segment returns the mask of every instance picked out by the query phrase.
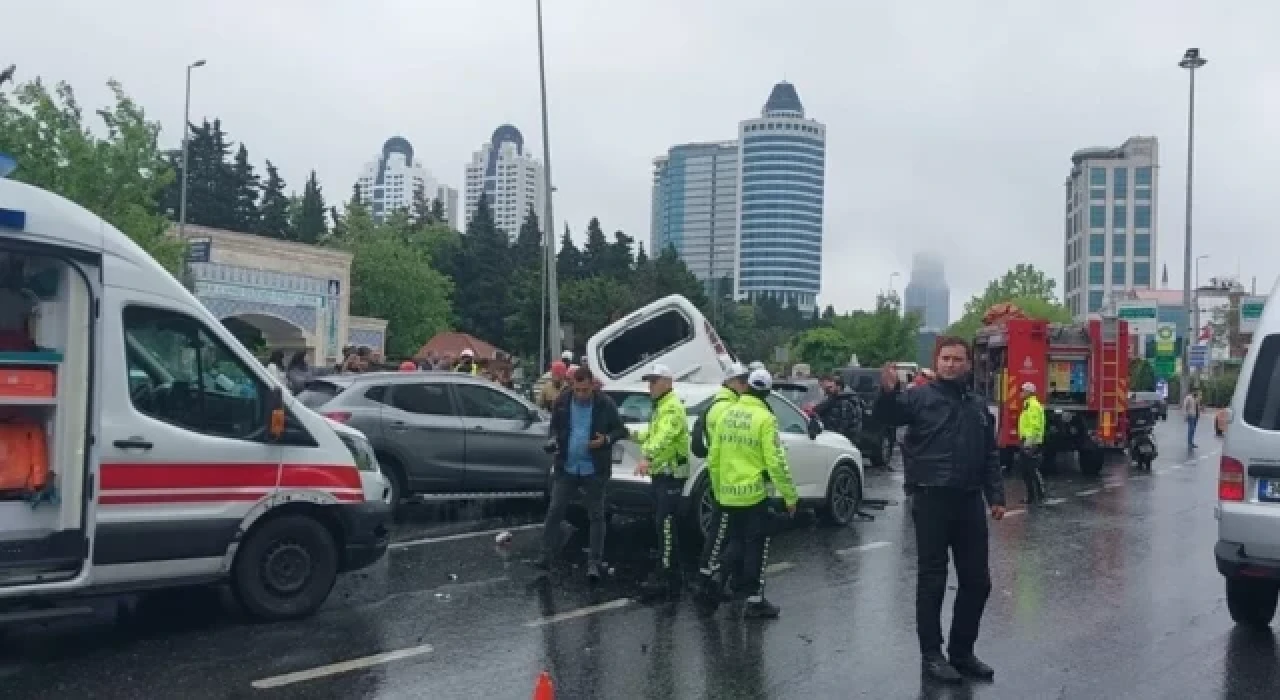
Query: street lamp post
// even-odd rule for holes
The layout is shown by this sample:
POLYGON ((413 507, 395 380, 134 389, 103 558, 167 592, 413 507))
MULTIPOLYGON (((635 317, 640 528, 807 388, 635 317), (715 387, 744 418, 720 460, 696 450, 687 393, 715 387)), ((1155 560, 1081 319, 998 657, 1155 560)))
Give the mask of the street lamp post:
POLYGON ((546 267, 545 282, 547 286, 551 357, 558 357, 562 347, 562 337, 560 325, 554 231, 555 231, 552 198, 553 188, 549 134, 544 42, 543 36, 542 5, 541 0, 536 1, 540 88, 541 98, 542 138, 544 150, 544 168, 545 218, 543 223, 546 255, 545 263, 546 267))
MULTIPOLYGON (((179 236, 185 247, 187 240, 185 228, 186 218, 187 194, 189 175, 188 165, 190 122, 189 116, 191 92, 191 78, 192 70, 205 65, 206 61, 202 58, 188 65, 186 69, 185 98, 184 111, 182 149, 182 169, 180 187, 179 236)), ((194 288, 190 271, 189 251, 183 250, 183 282, 190 288, 194 288)))
POLYGON ((1199 299, 1200 283, 1199 264, 1201 260, 1210 258, 1210 254, 1203 254, 1195 257, 1195 267, 1194 280, 1195 284, 1192 304, 1194 309, 1193 321, 1193 325, 1196 335, 1197 343, 1198 341, 1198 335, 1201 327, 1200 320, 1200 308, 1199 299))
MULTIPOLYGON (((1192 263, 1192 235, 1194 131, 1195 79, 1196 70, 1204 66, 1208 60, 1201 57, 1199 48, 1188 48, 1178 65, 1189 71, 1189 85, 1187 163, 1185 206, 1184 277, 1183 306, 1188 314, 1188 323, 1193 320, 1191 285, 1192 263)), ((1184 343, 1184 356, 1180 374, 1180 392, 1183 397, 1190 391, 1190 363, 1192 343, 1196 340, 1198 329, 1189 327, 1184 343)))

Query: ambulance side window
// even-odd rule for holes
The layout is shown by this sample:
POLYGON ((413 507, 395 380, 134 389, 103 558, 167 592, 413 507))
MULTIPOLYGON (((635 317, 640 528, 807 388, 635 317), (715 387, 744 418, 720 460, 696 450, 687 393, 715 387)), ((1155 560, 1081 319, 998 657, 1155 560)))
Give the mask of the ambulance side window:
POLYGON ((170 311, 132 305, 123 311, 124 336, 131 402, 137 410, 153 418, 199 433, 230 438, 260 440, 265 438, 264 387, 250 370, 200 322, 191 317, 170 311))

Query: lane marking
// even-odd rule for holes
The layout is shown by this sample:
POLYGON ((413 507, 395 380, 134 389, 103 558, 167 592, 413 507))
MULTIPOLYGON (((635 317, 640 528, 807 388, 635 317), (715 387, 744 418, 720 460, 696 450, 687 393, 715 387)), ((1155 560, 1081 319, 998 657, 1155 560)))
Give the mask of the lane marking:
POLYGON ((1026 509, 1008 509, 1005 514, 1005 518, 1023 515, 1026 513, 1026 509))
POLYGON ((775 574, 795 568, 795 563, 785 561, 765 566, 764 573, 769 574, 775 574))
POLYGON ((526 622, 524 627, 535 628, 611 610, 622 608, 633 604, 633 600, 629 598, 622 598, 592 606, 589 606, 526 622))
POLYGON ((543 527, 543 523, 530 523, 532 524, 474 532, 460 533, 451 535, 416 539, 390 543, 389 549, 400 549, 415 546, 460 540, 484 536, 492 536, 504 532, 519 532, 543 527))
POLYGON ((1085 497, 1094 495, 1100 492, 1102 490, 1099 488, 1089 489, 1080 491, 1075 494, 1078 497, 1085 497))
POLYGON ((1106 490, 1111 490, 1115 489, 1120 488, 1124 485, 1123 482, 1106 482, 1103 487, 1106 490))
POLYGON ((1050 498, 1044 501, 1044 505, 1057 505, 1066 502, 1067 498, 1062 498, 1050 498))
POLYGON ((870 551, 889 546, 891 543, 887 541, 875 541, 836 551, 836 555, 847 555, 860 552, 870 551))
POLYGON ((251 687, 261 690, 274 688, 348 672, 430 653, 434 650, 430 644, 423 645, 364 657, 253 681, 251 687))

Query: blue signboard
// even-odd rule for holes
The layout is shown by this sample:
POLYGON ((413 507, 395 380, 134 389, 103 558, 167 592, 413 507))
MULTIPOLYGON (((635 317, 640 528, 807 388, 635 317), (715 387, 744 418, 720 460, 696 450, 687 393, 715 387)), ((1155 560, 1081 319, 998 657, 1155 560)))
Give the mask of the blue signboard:
POLYGON ((1190 367, 1197 369, 1203 369, 1208 365, 1209 351, 1209 346, 1205 345, 1197 345, 1191 347, 1189 361, 1190 367))

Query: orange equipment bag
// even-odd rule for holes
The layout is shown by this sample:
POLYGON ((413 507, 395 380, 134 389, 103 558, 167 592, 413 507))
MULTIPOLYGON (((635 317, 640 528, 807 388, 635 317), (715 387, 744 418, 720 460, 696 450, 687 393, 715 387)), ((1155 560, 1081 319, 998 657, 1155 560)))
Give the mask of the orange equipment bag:
POLYGON ((0 423, 0 491, 15 491, 40 492, 48 485, 50 469, 45 431, 41 425, 29 422, 0 423))

